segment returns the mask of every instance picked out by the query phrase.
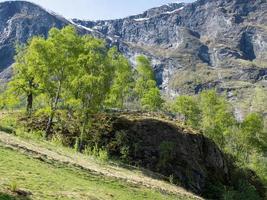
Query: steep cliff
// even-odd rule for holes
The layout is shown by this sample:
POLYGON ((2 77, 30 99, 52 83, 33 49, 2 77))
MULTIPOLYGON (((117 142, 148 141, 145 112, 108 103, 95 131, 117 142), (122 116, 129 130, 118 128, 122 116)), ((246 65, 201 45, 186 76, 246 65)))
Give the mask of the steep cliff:
POLYGON ((250 83, 261 82, 266 86, 267 72, 267 4, 266 0, 212 0, 198 0, 197 2, 189 4, 170 4, 148 10, 142 14, 117 20, 99 21, 94 22, 88 21, 75 20, 75 22, 100 32, 115 43, 119 45, 121 51, 125 53, 131 59, 137 54, 143 53, 152 58, 157 74, 158 82, 167 93, 174 94, 193 92, 198 92, 204 88, 217 87, 223 90, 232 90, 242 82, 241 86, 248 87, 255 87, 250 83))

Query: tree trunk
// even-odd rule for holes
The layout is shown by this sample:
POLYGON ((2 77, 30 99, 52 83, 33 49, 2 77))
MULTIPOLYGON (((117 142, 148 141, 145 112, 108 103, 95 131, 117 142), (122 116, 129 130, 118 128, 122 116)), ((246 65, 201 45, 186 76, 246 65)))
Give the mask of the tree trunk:
POLYGON ((27 100, 27 113, 30 117, 32 113, 33 101, 33 95, 31 92, 29 95, 28 93, 27 100))
POLYGON ((32 112, 33 102, 33 93, 32 91, 34 87, 33 83, 33 79, 30 79, 28 83, 30 88, 30 92, 27 94, 27 105, 26 110, 28 115, 31 116, 32 112))
POLYGON ((45 139, 48 139, 49 134, 50 136, 53 121, 55 113, 57 109, 57 106, 58 104, 61 91, 61 82, 59 82, 59 83, 55 99, 51 106, 51 111, 48 122, 46 127, 45 134, 45 139))
POLYGON ((84 114, 82 126, 80 137, 79 150, 81 153, 84 143, 84 139, 86 128, 87 123, 88 125, 89 118, 89 114, 86 110, 86 113, 84 114))
POLYGON ((48 137, 50 134, 52 126, 53 119, 54 117, 54 111, 52 110, 48 120, 45 132, 45 139, 48 139, 48 137))

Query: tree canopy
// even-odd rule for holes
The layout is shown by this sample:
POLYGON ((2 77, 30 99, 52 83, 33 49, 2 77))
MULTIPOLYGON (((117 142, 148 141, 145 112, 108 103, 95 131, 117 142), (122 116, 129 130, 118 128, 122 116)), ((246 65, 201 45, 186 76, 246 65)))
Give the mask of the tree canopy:
POLYGON ((135 92, 136 92, 139 99, 140 99, 141 105, 144 109, 155 111, 155 110, 160 109, 163 103, 163 100, 161 96, 159 88, 157 87, 154 72, 151 64, 148 58, 144 56, 138 56, 136 60, 137 61, 137 65, 136 69, 137 73, 137 79, 135 85, 135 92))

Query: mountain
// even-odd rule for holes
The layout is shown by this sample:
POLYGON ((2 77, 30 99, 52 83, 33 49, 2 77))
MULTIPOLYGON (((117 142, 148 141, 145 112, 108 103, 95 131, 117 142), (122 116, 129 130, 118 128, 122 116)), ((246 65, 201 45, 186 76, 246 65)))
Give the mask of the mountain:
MULTIPOLYGON (((35 35, 47 36, 48 31, 53 27, 57 27, 60 28, 65 26, 69 22, 63 18, 53 14, 38 6, 34 4, 28 2, 20 1, 8 1, 6 2, 0 3, 0 72, 10 66, 14 62, 13 58, 15 53, 15 49, 14 47, 16 42, 24 43, 30 38, 35 35)), ((0 77, 8 78, 11 70, 7 70, 3 73, 1 73, 0 77)))
MULTIPOLYGON (((212 80, 201 80, 202 85, 210 84, 213 85, 221 84, 224 80, 236 80, 238 79, 250 82, 258 81, 265 78, 267 74, 267 4, 266 0, 202 0, 189 4, 170 4, 157 8, 150 9, 142 14, 118 20, 98 21, 95 22, 75 20, 75 22, 98 31, 115 41, 122 43, 121 51, 130 57, 136 54, 143 53, 151 57, 158 73, 158 80, 159 84, 163 84, 163 88, 172 90, 177 93, 182 92, 177 85, 180 86, 177 81, 177 77, 186 72, 193 74, 200 71, 208 72, 217 78, 208 77, 212 80), (219 75, 220 72, 225 74, 219 75)), ((194 91, 198 91, 200 86, 194 85, 194 91)), ((192 81, 187 77, 185 83, 192 81)))
MULTIPOLYGON (((138 54, 144 54, 150 57, 155 68, 158 83, 166 94, 170 97, 173 97, 180 94, 197 93, 204 89, 215 88, 220 92, 225 93, 235 107, 236 117, 242 119, 247 111, 253 109, 251 105, 258 93, 267 94, 267 0, 199 0, 191 4, 177 3, 169 4, 157 8, 153 8, 139 15, 127 17, 123 19, 100 21, 89 21, 73 20, 78 24, 82 25, 101 33, 118 45, 120 50, 134 63, 134 57, 138 54)), ((263 111, 267 114, 267 108, 263 111)))
MULTIPOLYGON (((4 2, 0 4, 0 71, 6 68, 13 63, 14 47, 14 41, 24 42, 33 35, 46 35, 51 27, 61 27, 67 24, 73 24, 86 33, 90 33, 98 37, 105 38, 110 43, 118 46, 119 50, 127 56, 134 65, 134 57, 139 54, 144 54, 150 57, 154 66, 158 83, 166 94, 172 97, 178 94, 191 93, 197 93, 204 89, 216 87, 221 92, 227 92, 229 99, 233 101, 251 97, 256 87, 261 87, 265 92, 267 87, 267 0, 199 0, 191 4, 174 3, 151 9, 141 14, 117 20, 87 21, 75 19, 69 21, 36 5, 21 1, 4 2)), ((0 76, 9 77, 3 71, 0 76)))

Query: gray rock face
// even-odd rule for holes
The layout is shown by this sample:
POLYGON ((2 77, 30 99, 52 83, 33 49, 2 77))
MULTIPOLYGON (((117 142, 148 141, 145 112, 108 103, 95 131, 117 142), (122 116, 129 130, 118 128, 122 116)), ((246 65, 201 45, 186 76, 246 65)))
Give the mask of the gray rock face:
POLYGON ((7 1, 9 2, 0 3, 0 72, 8 67, 13 63, 13 59, 15 51, 15 47, 14 46, 16 42, 23 43, 27 42, 28 39, 35 35, 47 36, 48 31, 53 27, 61 28, 69 22, 61 17, 52 14, 46 11, 40 7, 31 3, 20 1, 7 1))
POLYGON ((255 82, 266 80, 267 64, 267 0, 199 0, 197 2, 189 4, 171 4, 156 8, 150 9, 142 14, 117 20, 98 21, 94 22, 90 21, 73 20, 78 24, 88 27, 102 33, 114 43, 118 45, 121 51, 131 59, 138 54, 144 54, 150 57, 154 63, 159 85, 169 94, 176 94, 188 92, 187 86, 191 85, 191 92, 197 92, 207 87, 216 85, 220 89, 224 88, 221 82, 234 81, 240 81, 236 77, 247 77, 241 81, 255 82), (199 83, 195 83, 194 77, 187 77, 187 80, 181 82, 177 81, 179 75, 184 76, 183 72, 203 74, 199 83), (253 76, 255 69, 261 71, 258 76, 253 76), (219 72, 227 67, 227 73, 219 72))
MULTIPOLYGON (((186 93, 197 93, 204 89, 216 87, 220 91, 232 92, 234 90, 240 91, 254 88, 258 85, 267 87, 267 0, 199 0, 194 3, 187 4, 181 3, 174 3, 151 9, 141 14, 117 20, 91 21, 84 21, 75 19, 70 22, 33 4, 21 1, 0 3, 0 73, 13 63, 14 41, 25 42, 33 35, 47 35, 48 30, 52 27, 62 27, 67 24, 72 23, 84 33, 89 33, 98 37, 105 38, 110 44, 117 45, 120 51, 126 55, 134 65, 134 57, 139 54, 144 54, 150 57, 155 69, 158 85, 170 96, 186 93)), ((2 77, 7 77, 6 72, 2 77)))
POLYGON ((192 134, 190 131, 188 132, 181 127, 157 120, 149 119, 139 119, 132 121, 124 117, 115 120, 111 123, 114 130, 106 136, 101 137, 106 139, 105 145, 108 146, 115 141, 118 133, 125 133, 125 138, 122 143, 119 144, 114 143, 112 148, 109 153, 114 156, 121 155, 120 150, 122 144, 129 148, 127 157, 129 164, 138 165, 151 170, 162 174, 168 177, 172 175, 175 179, 180 181, 185 188, 198 194, 202 194, 209 181, 216 180, 228 185, 230 177, 229 164, 225 156, 213 142, 199 134, 192 134), (166 160, 162 160, 162 150, 166 153, 166 160), (163 161, 169 164, 162 164, 163 161))

